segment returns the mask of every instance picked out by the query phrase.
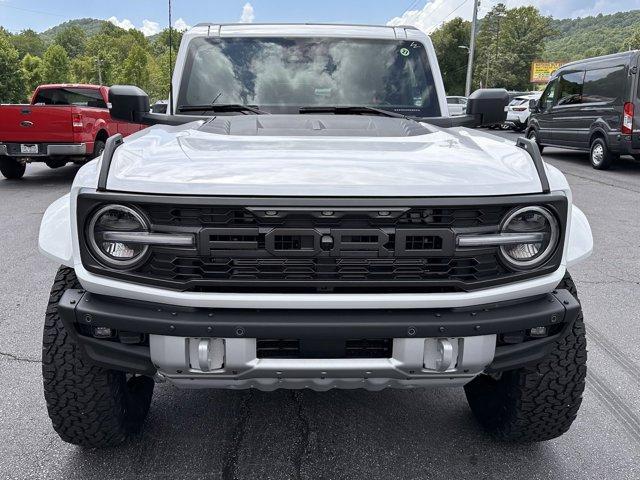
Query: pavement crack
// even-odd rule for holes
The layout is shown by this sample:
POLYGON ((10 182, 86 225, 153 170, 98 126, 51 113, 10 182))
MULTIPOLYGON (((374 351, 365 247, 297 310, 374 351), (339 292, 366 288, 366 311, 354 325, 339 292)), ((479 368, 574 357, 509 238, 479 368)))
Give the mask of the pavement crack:
POLYGON ((42 363, 41 360, 29 358, 27 357, 21 357, 17 355, 6 352, 0 352, 0 356, 6 357, 14 361, 33 363, 42 363))
POLYGON ((236 479, 236 471, 238 466, 239 454, 239 450, 246 433, 246 428, 250 414, 250 410, 248 404, 254 393, 250 391, 245 393, 239 404, 236 414, 236 420, 233 429, 230 433, 230 438, 227 443, 225 448, 224 463, 222 471, 222 480, 232 480, 236 479))
POLYGON ((301 428, 301 438, 294 453, 293 461, 295 474, 294 478, 297 480, 302 480, 302 463, 307 452, 310 439, 310 421, 307 415, 305 414, 303 402, 304 396, 303 392, 299 391, 293 391, 293 400, 296 407, 296 412, 301 428))

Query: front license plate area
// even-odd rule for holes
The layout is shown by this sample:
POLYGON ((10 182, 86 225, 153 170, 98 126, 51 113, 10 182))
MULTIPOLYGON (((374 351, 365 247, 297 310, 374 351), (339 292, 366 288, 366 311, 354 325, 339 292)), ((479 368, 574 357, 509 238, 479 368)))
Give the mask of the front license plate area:
POLYGON ((20 147, 20 152, 23 154, 37 154, 39 153, 39 149, 37 144, 21 144, 20 147))

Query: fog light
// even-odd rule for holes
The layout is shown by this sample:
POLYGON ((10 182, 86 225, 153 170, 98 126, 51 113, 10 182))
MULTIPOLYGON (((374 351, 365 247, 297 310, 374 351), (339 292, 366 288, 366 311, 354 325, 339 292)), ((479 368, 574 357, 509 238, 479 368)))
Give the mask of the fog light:
POLYGON ((222 368, 224 364, 225 350, 225 344, 223 339, 219 338, 188 338, 188 354, 190 367, 195 370, 206 372, 217 370, 222 368))
POLYGON ((114 330, 108 327, 94 326, 92 334, 94 338, 104 339, 111 338, 114 336, 114 330))
POLYGON ((547 336, 548 332, 547 327, 545 326, 541 326, 537 327, 534 327, 529 330, 529 336, 532 337, 543 337, 547 336))

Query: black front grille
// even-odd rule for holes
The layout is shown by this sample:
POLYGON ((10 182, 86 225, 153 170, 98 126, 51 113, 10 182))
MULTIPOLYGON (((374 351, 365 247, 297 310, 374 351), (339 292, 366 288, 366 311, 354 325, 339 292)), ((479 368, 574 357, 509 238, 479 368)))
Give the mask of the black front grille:
MULTIPOLYGON (((559 267, 561 248, 544 267, 534 272, 522 272, 509 269, 502 261, 496 247, 461 248, 456 246, 456 237, 461 234, 497 233, 506 213, 525 204, 545 205, 555 210, 563 226, 566 218, 566 198, 553 196, 497 197, 491 201, 474 199, 452 201, 453 206, 424 206, 429 200, 414 200, 418 206, 403 206, 397 198, 385 206, 385 200, 352 201, 348 200, 292 200, 292 206, 282 206, 282 199, 246 199, 246 206, 229 204, 229 199, 204 199, 197 206, 198 199, 166 198, 160 203, 153 196, 109 194, 108 203, 124 203, 140 210, 150 221, 152 230, 161 233, 191 233, 196 241, 193 247, 151 246, 145 260, 133 270, 122 271, 104 268, 83 243, 81 250, 83 261, 89 271, 133 282, 184 291, 207 292, 376 293, 469 291, 549 273, 559 267)), ((87 219, 106 201, 98 193, 79 196, 79 231, 85 231, 87 219)))
POLYGON ((393 341, 387 337, 382 339, 263 339, 258 339, 256 344, 257 358, 391 358, 393 341))
POLYGON ((297 281, 337 281, 344 280, 359 281, 396 281, 400 280, 413 281, 433 280, 448 281, 478 281, 494 278, 505 272, 496 255, 491 254, 456 258, 443 257, 425 258, 235 258, 224 257, 204 258, 184 257, 159 253, 152 256, 150 262, 141 268, 141 273, 154 277, 175 281, 204 280, 241 280, 264 281, 274 280, 297 281))
POLYGON ((270 217, 255 215, 251 210, 240 207, 223 207, 175 206, 163 204, 148 205, 146 210, 153 224, 187 227, 221 227, 225 228, 257 226, 266 221, 272 226, 305 227, 322 225, 327 226, 342 226, 353 224, 372 226, 420 226, 465 228, 500 224, 499 223, 510 206, 498 205, 471 207, 425 208, 407 208, 398 214, 388 210, 389 216, 375 216, 371 217, 355 212, 323 217, 299 211, 288 212, 286 216, 279 215, 270 217))

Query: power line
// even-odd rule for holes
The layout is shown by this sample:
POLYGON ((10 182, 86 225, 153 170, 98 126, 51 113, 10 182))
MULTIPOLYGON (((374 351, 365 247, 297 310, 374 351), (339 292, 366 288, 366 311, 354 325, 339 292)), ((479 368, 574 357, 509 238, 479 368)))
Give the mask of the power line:
POLYGON ((61 18, 67 18, 67 15, 56 14, 54 13, 37 10, 29 9, 6 4, 2 2, 0 2, 0 7, 9 8, 21 11, 40 14, 53 16, 61 18))
POLYGON ((430 33, 438 28, 443 25, 450 16, 465 5, 469 0, 465 0, 455 8, 440 21, 436 26, 431 29, 429 33, 430 33))
POLYGON ((406 8, 400 16, 400 17, 404 16, 407 12, 411 11, 413 8, 417 7, 421 0, 413 0, 411 4, 406 8))

